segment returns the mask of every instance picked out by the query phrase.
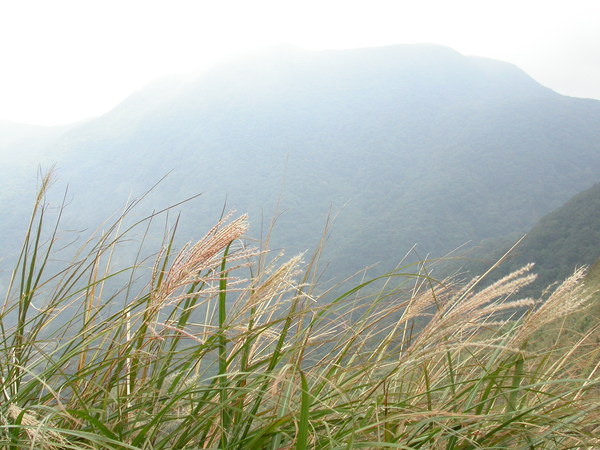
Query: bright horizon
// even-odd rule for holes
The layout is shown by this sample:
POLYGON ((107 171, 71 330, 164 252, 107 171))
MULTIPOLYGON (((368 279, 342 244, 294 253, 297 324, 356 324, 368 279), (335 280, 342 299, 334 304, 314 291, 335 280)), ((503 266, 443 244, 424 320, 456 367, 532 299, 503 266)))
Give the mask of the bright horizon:
POLYGON ((471 0, 443 1, 423 0, 418 3, 386 0, 358 1, 223 1, 218 3, 184 0, 156 1, 121 0, 94 1, 60 0, 49 2, 38 0, 24 0, 0 5, 0 120, 43 125, 66 124, 103 114, 114 107, 130 94, 156 79, 171 74, 193 72, 238 55, 280 45, 291 45, 306 49, 339 49, 425 42, 447 46, 463 54, 493 58, 517 65, 540 83, 564 95, 600 99, 600 28, 597 23, 600 16, 600 2, 591 0, 557 1, 520 1, 484 2, 471 0))

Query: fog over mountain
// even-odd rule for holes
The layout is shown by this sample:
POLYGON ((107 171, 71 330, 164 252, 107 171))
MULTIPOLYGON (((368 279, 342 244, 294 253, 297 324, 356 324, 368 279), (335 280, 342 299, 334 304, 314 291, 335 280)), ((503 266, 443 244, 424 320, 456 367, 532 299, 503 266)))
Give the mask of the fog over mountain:
MULTIPOLYGON (((56 161, 58 169, 57 199, 63 193, 59 185, 69 183, 69 206, 65 221, 71 228, 92 228, 124 205, 131 191, 136 197, 169 172, 167 179, 149 196, 144 206, 149 212, 201 192, 202 196, 183 208, 182 239, 198 238, 218 219, 226 199, 227 207, 250 213, 253 237, 261 235, 261 224, 279 213, 272 244, 291 253, 315 247, 330 210, 335 219, 326 254, 338 273, 348 273, 381 260, 383 268, 391 268, 415 243, 419 256, 440 256, 463 244, 527 231, 538 219, 600 180, 600 101, 564 97, 544 87, 515 66, 498 61, 462 55, 450 49, 431 45, 407 45, 378 48, 316 52, 288 49, 222 65, 192 78, 163 80, 144 88, 103 117, 41 135, 37 141, 1 140, 4 155, 35 154, 46 166, 56 161)), ((2 207, 12 217, 0 221, 0 235, 7 237, 6 248, 13 248, 30 205, 25 193, 35 185, 35 170, 4 156, 2 207)), ((24 134, 36 137, 39 129, 24 134)))

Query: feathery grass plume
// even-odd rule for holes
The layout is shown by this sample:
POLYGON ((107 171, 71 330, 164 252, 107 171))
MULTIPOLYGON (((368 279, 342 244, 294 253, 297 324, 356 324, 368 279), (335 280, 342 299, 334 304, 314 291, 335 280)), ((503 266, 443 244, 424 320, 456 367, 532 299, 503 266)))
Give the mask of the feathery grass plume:
POLYGON ((441 342, 446 346, 456 345, 460 347, 468 344, 470 336, 479 335, 483 329, 489 329, 494 318, 508 310, 517 310, 525 306, 530 306, 534 303, 528 299, 509 299, 512 294, 535 280, 535 276, 527 273, 533 266, 529 265, 508 275, 480 291, 473 291, 471 282, 462 288, 439 291, 436 296, 436 305, 437 309, 411 346, 407 351, 414 353, 418 351, 444 351, 441 342))
MULTIPOLYGON (((186 286, 199 281, 212 282, 219 279, 219 275, 211 274, 212 278, 200 279, 202 272, 209 269, 214 270, 220 263, 222 258, 220 254, 229 244, 242 236, 248 229, 247 215, 243 215, 230 223, 226 223, 230 216, 225 217, 218 223, 201 239, 195 244, 184 249, 176 256, 163 281, 154 295, 157 303, 163 302, 177 291, 186 286)), ((236 260, 246 258, 255 252, 252 251, 236 255, 236 260)), ((228 259, 232 261, 232 255, 228 259)))
POLYGON ((560 284, 545 301, 541 302, 539 307, 528 314, 519 331, 513 337, 511 341, 511 346, 518 347, 536 331, 545 325, 557 319, 573 313, 584 308, 586 304, 591 298, 591 292, 586 292, 582 281, 586 271, 586 267, 582 267, 575 270, 574 273, 560 284))
POLYGON ((132 228, 121 229, 122 219, 78 253, 72 265, 52 274, 46 264, 52 250, 39 239, 47 219, 40 199, 28 230, 22 255, 0 314, 0 448, 88 448, 92 449, 251 448, 593 448, 598 445, 600 371, 597 364, 581 365, 582 358, 598 361, 600 349, 582 348, 585 336, 569 345, 547 347, 533 340, 548 322, 585 307, 586 295, 581 289, 582 272, 577 272, 543 301, 519 297, 518 292, 535 278, 530 265, 478 291, 478 281, 434 280, 426 263, 400 265, 396 271, 371 279, 349 280, 334 291, 315 286, 317 253, 305 267, 302 254, 284 261, 278 256, 267 265, 268 251, 244 247, 248 218, 224 218, 199 241, 178 251, 175 231, 166 234, 163 246, 149 270, 140 249, 127 267, 115 266, 129 255, 116 255, 132 228), (125 279, 123 288, 104 286, 125 279), (140 277, 148 282, 135 284, 140 277))

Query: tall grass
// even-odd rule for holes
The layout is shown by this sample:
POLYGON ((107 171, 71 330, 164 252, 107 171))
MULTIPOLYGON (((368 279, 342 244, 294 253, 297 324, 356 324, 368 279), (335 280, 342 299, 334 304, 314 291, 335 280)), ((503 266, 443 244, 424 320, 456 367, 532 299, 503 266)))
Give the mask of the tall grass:
POLYGON ((584 308, 588 297, 583 288, 581 270, 561 284, 545 301, 518 298, 518 290, 534 280, 530 265, 481 290, 477 282, 434 281, 424 264, 404 267, 385 276, 361 282, 334 296, 329 291, 318 295, 313 280, 316 258, 305 264, 301 257, 269 258, 265 250, 245 246, 243 239, 248 227, 247 217, 226 217, 197 242, 175 251, 175 231, 168 234, 151 264, 137 257, 128 267, 113 269, 113 258, 132 229, 121 230, 121 220, 97 238, 86 243, 70 264, 54 272, 47 272, 58 237, 56 225, 45 240, 46 217, 43 196, 48 181, 44 181, 1 312, 0 384, 0 444, 2 448, 103 448, 128 449, 215 448, 245 449, 314 448, 587 448, 599 445, 600 421, 598 349, 582 349, 580 344, 556 342, 531 352, 529 341, 548 324, 584 308), (113 285, 124 278, 125 284, 119 290, 113 285))

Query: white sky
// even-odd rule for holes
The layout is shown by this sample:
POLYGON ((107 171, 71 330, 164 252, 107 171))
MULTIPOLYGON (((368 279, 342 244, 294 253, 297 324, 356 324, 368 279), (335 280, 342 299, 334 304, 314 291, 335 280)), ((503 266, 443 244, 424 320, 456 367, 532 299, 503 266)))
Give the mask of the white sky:
POLYGON ((168 0, 164 1, 144 0, 0 0, 0 119, 37 124, 55 124, 66 123, 102 114, 148 82, 162 75, 199 69, 225 57, 268 46, 290 44, 309 49, 344 48, 423 42, 446 45, 464 54, 491 57, 516 64, 541 83, 563 94, 600 99, 600 0, 504 0, 500 1, 472 0, 369 0, 365 1, 313 0, 290 1, 282 0, 168 0))

